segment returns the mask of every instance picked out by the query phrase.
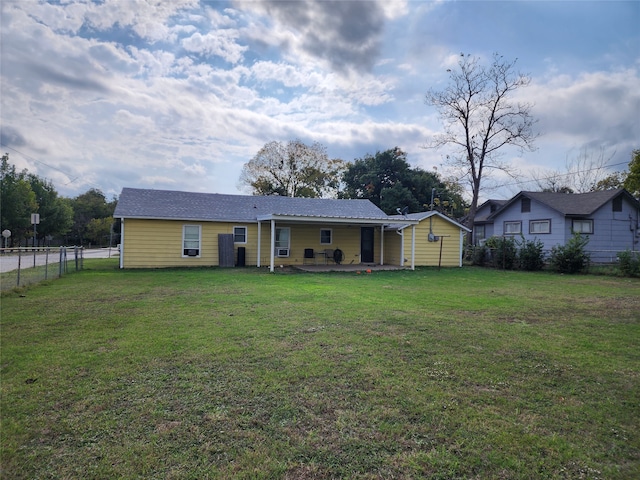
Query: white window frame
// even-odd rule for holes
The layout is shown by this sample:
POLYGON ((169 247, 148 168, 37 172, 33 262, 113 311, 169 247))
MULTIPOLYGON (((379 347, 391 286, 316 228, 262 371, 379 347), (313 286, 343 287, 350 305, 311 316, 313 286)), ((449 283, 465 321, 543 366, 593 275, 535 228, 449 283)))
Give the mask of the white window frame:
POLYGON ((248 228, 245 226, 234 226, 233 228, 233 232, 234 244, 247 244, 248 232, 248 228), (240 241, 236 240, 237 235, 236 230, 243 230, 244 232, 243 237, 244 235, 244 241, 240 241))
POLYGON ((593 219, 573 219, 571 229, 572 233, 591 234, 593 234, 594 228, 594 223, 593 219), (587 225, 589 226, 589 231, 584 231, 582 227, 582 226, 587 225), (576 230, 576 223, 579 223, 581 226, 579 230, 576 230))
POLYGON ((275 242, 275 246, 276 250, 279 249, 290 249, 291 235, 291 228, 289 227, 277 227, 275 230, 275 236, 276 234, 275 242), (286 245, 279 240, 280 233, 284 231, 287 231, 287 240, 286 245))
POLYGON ((333 242, 333 234, 332 229, 328 228, 322 228, 324 229, 320 229, 320 244, 323 245, 331 245, 333 242), (323 232, 328 232, 329 240, 328 242, 324 241, 323 240, 323 232))
POLYGON ((200 225, 184 224, 182 230, 182 258, 200 258, 201 255, 202 243, 201 239, 202 235, 202 226, 200 225), (197 246, 195 247, 187 245, 187 241, 196 243, 196 240, 192 239, 187 240, 187 230, 191 228, 197 228, 198 235, 197 242, 197 246), (191 249, 197 250, 197 255, 193 256, 186 254, 185 252, 191 249))
POLYGON ((551 232, 551 220, 549 219, 540 219, 538 220, 530 220, 529 223, 529 233, 532 234, 550 234, 551 232), (534 225, 546 225, 546 229, 543 230, 545 231, 535 231, 534 225))
POLYGON ((522 222, 520 221, 505 221, 504 223, 503 230, 503 234, 506 235, 520 235, 522 232, 522 222), (517 231, 506 231, 508 230, 508 226, 516 226, 518 227, 517 231))

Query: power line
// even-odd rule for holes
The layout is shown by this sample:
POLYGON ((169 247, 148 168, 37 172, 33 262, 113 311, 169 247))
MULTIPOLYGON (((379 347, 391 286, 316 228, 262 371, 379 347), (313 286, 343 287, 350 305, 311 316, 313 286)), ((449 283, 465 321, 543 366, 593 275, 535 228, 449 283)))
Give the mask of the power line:
MULTIPOLYGON (((59 168, 48 164, 47 163, 34 158, 14 148, 3 143, 0 143, 1 146, 11 150, 21 155, 32 162, 40 164, 46 166, 46 167, 59 172, 71 179, 68 183, 64 184, 65 186, 70 184, 76 181, 80 177, 79 175, 72 178, 70 174, 59 168)), ((88 184, 93 185, 89 181, 88 184)))
MULTIPOLYGON (((629 162, 621 162, 619 163, 611 164, 573 172, 569 172, 564 174, 553 174, 547 177, 535 178, 530 179, 526 180, 516 180, 512 182, 508 183, 500 184, 490 188, 492 189, 498 189, 506 187, 515 186, 543 180, 548 180, 557 178, 574 176, 580 174, 586 173, 592 171, 599 170, 622 165, 627 165, 629 162)), ((461 182, 463 177, 457 179, 457 182, 461 182)))
POLYGON ((499 188, 524 184, 537 181, 554 179, 555 178, 568 177, 577 175, 597 170, 600 170, 612 167, 628 164, 628 162, 621 162, 614 164, 606 165, 595 167, 588 169, 565 173, 566 174, 554 174, 547 177, 536 178, 528 180, 522 180, 504 184, 495 188, 499 188))

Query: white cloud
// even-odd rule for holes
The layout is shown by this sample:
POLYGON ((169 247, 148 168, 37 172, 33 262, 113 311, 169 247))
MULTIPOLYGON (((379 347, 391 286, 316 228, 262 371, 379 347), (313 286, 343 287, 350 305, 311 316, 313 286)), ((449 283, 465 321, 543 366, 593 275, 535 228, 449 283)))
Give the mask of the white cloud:
MULTIPOLYGON (((449 3, 381 2, 233 2, 234 9, 221 9, 219 3, 188 0, 166 2, 131 0, 107 0, 100 2, 43 3, 10 1, 2 3, 2 112, 3 140, 30 158, 16 156, 16 162, 55 181, 62 195, 75 195, 95 186, 116 195, 124 185, 233 193, 242 167, 267 141, 297 139, 325 143, 332 156, 348 160, 396 146, 408 152, 410 163, 429 169, 440 164, 443 152, 421 149, 428 136, 440 128, 436 117, 423 103, 425 91, 446 81, 446 65, 457 65, 458 45, 427 42, 421 29, 425 16, 440 17, 449 3), (43 160, 54 169, 30 159, 43 160)), ((638 139, 638 60, 629 70, 568 72, 560 66, 538 73, 521 98, 536 101, 535 112, 545 133, 539 142, 540 150, 517 161, 544 166, 554 159, 564 162, 566 150, 589 142, 610 142, 622 150, 638 139)))
POLYGON ((248 48, 237 44, 238 32, 234 30, 224 29, 202 35, 197 31, 190 37, 182 41, 182 45, 187 51, 202 54, 206 56, 214 55, 219 57, 232 64, 236 64, 242 60, 243 54, 248 48))

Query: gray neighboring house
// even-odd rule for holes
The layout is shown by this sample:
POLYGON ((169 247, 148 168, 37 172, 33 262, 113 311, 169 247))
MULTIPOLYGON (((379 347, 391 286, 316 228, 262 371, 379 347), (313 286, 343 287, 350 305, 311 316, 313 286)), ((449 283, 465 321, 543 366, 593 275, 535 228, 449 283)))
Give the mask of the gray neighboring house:
POLYGON ((508 200, 495 200, 492 199, 488 200, 478 207, 474 221, 473 236, 474 244, 478 244, 490 237, 494 235, 493 226, 493 222, 490 218, 492 214, 493 214, 508 202, 508 200))
POLYGON ((576 232, 590 237, 586 248, 591 255, 591 260, 596 263, 615 262, 617 253, 625 250, 640 251, 640 202, 624 189, 618 189, 577 194, 571 194, 552 192, 520 192, 508 201, 500 201, 490 200, 482 205, 474 223, 474 243, 481 244, 491 236, 510 236, 532 240, 536 239, 542 242, 547 252, 557 245, 564 245, 576 232))

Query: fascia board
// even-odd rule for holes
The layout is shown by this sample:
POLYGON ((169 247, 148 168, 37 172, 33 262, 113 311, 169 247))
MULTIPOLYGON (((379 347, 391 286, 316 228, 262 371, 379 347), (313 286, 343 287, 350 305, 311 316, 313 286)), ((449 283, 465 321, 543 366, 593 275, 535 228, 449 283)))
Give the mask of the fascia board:
MULTIPOLYGON (((292 215, 275 215, 272 214, 268 215, 258 216, 257 221, 271 221, 269 220, 311 223, 346 223, 350 224, 387 225, 391 223, 389 218, 367 218, 345 217, 319 217, 292 215)), ((416 220, 408 220, 401 223, 417 224, 420 222, 416 220)))
POLYGON ((126 219, 155 220, 169 221, 192 222, 209 222, 232 223, 257 223, 257 218, 249 219, 240 219, 236 218, 222 219, 215 218, 207 219, 200 218, 180 217, 166 217, 144 216, 125 215, 121 215, 113 218, 126 219))

